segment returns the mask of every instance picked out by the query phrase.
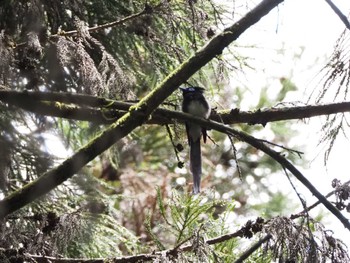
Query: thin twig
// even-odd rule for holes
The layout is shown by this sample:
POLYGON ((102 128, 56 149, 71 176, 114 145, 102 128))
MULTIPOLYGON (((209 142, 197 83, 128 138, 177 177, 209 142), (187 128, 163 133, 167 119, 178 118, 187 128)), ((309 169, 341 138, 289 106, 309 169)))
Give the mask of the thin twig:
POLYGON ((271 234, 267 234, 264 238, 261 239, 252 246, 239 257, 234 263, 240 263, 242 262, 255 252, 261 245, 269 240, 272 236, 271 234))
POLYGON ((236 163, 236 167, 240 180, 243 181, 243 178, 241 169, 238 161, 237 154, 237 150, 234 144, 233 137, 233 136, 228 135, 228 137, 230 141, 232 147, 233 155, 234 159, 236 163))
POLYGON ((29 258, 31 258, 35 260, 35 262, 42 263, 76 263, 80 262, 85 263, 104 263, 108 262, 119 263, 132 263, 150 261, 158 257, 156 256, 158 255, 150 254, 141 254, 133 256, 128 256, 117 258, 111 258, 113 259, 105 258, 97 258, 93 259, 83 258, 59 258, 48 256, 33 255, 31 254, 25 253, 24 255, 29 258))
POLYGON ((168 135, 173 147, 175 154, 176 157, 179 165, 180 162, 180 158, 178 152, 179 154, 179 149, 175 143, 174 140, 171 129, 170 128, 168 124, 164 125, 166 126, 166 128, 168 135))
MULTIPOLYGON (((290 184, 293 189, 299 200, 302 205, 303 209, 306 210, 306 204, 305 200, 301 197, 300 193, 297 191, 296 187, 292 181, 289 175, 287 170, 283 167, 283 169, 288 180, 290 184)), ((308 216, 310 215, 306 214, 307 217, 310 217, 308 216)))
MULTIPOLYGON (((130 15, 119 20, 118 20, 101 25, 98 25, 93 27, 87 28, 87 32, 92 32, 100 30, 117 26, 123 24, 128 21, 139 17, 147 14, 151 14, 154 10, 154 9, 158 8, 161 4, 156 5, 158 6, 152 7, 146 4, 144 9, 141 11, 135 14, 130 15)), ((50 36, 50 38, 55 38, 59 36, 70 36, 78 34, 78 30, 72 30, 67 32, 63 31, 58 33, 50 36)))
MULTIPOLYGON (((181 252, 191 251, 193 249, 193 245, 191 243, 190 245, 178 245, 171 249, 154 252, 147 254, 142 254, 131 256, 127 256, 115 258, 108 258, 110 259, 102 258, 89 259, 83 258, 78 259, 72 258, 58 258, 47 256, 42 256, 29 254, 25 254, 27 257, 35 259, 37 262, 44 263, 54 262, 55 263, 73 263, 77 262, 90 263, 102 263, 106 262, 121 263, 144 262, 153 260, 160 256, 167 256, 176 257, 177 254, 181 252)), ((245 237, 245 232, 250 231, 254 224, 260 224, 258 218, 255 223, 251 223, 251 221, 249 221, 242 227, 238 230, 232 233, 223 235, 215 238, 206 240, 205 243, 208 245, 213 245, 224 242, 236 237, 245 237)), ((188 241, 189 239, 184 240, 188 241)), ((179 243, 183 244, 183 242, 179 243)))
MULTIPOLYGON (((313 204, 309 206, 302 211, 296 214, 294 214, 290 215, 290 219, 296 219, 300 217, 305 216, 305 213, 309 212, 311 210, 320 204, 322 203, 318 200, 313 204)), ((338 190, 336 189, 328 193, 325 197, 328 198, 335 194, 338 190)), ((342 185, 348 185, 350 184, 350 180, 346 182, 342 185)))
MULTIPOLYGON (((309 235, 310 241, 310 247, 314 252, 315 248, 315 241, 312 233, 309 213, 307 211, 305 215, 303 218, 304 221, 306 218, 307 227, 309 235)), ((306 201, 302 198, 300 194, 297 190, 288 173, 284 167, 283 169, 284 171, 288 179, 288 180, 297 196, 299 199, 305 211, 307 209, 306 205, 306 201)))
POLYGON ((300 158, 301 156, 303 153, 303 152, 289 148, 279 144, 271 142, 267 140, 263 139, 260 139, 258 140, 264 143, 271 144, 269 145, 275 146, 279 148, 283 149, 289 152, 296 153, 300 158))

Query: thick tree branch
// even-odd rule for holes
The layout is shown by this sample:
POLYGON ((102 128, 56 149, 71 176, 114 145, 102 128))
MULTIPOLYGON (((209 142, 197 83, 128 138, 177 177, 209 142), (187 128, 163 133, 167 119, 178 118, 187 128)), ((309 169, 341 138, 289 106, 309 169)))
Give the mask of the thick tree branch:
POLYGON ((333 114, 346 112, 350 112, 350 102, 343 102, 339 103, 333 103, 321 105, 293 106, 295 107, 280 107, 276 108, 274 107, 266 109, 253 111, 240 111, 236 110, 224 111, 219 111, 219 116, 214 115, 211 119, 219 122, 221 121, 226 124, 242 123, 255 124, 260 124, 265 125, 269 122, 282 121, 296 119, 301 119, 333 114))
MULTIPOLYGON (((123 116, 135 103, 127 102, 123 102, 81 94, 59 93, 35 92, 21 92, 5 90, 0 90, 0 101, 16 106, 34 113, 48 116, 65 118, 75 120, 89 121, 98 124, 111 124, 117 119, 123 116)), ((216 111, 212 112, 210 119, 219 122, 226 124, 248 123, 249 124, 260 124, 264 125, 270 122, 297 119, 301 119, 346 112, 350 112, 350 102, 342 102, 340 103, 333 103, 321 105, 311 105, 303 106, 270 108, 261 110, 251 111, 241 111, 237 109, 216 111)), ((157 108, 152 114, 152 118, 147 121, 148 124, 171 124, 173 119, 177 118, 177 112, 161 108, 157 108)))
POLYGON ((284 0, 263 0, 260 4, 231 26, 225 29, 224 32, 212 38, 210 42, 198 51, 191 57, 180 65, 178 69, 174 70, 169 76, 138 103, 134 106, 122 117, 112 124, 88 144, 77 151, 72 157, 65 160, 62 164, 38 177, 37 179, 11 194, 0 201, 0 220, 17 210, 50 191, 71 177, 92 160, 110 147, 116 142, 128 134, 137 127, 143 124, 156 108, 173 92, 190 77, 217 55, 222 53, 223 49, 239 37, 243 32, 256 23, 284 0))

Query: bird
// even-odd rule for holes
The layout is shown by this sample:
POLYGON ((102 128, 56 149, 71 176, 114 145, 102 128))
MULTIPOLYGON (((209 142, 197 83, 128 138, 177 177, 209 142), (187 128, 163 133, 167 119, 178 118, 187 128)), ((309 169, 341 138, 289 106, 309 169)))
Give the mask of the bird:
MULTIPOLYGON (((193 189, 192 193, 196 194, 200 193, 200 187, 202 171, 201 150, 201 146, 200 142, 202 135, 204 143, 206 143, 207 135, 206 129, 195 123, 185 122, 189 148, 190 146, 190 170, 192 174, 193 178, 193 189)), ((186 113, 191 114, 197 117, 205 118, 205 119, 209 118, 211 108, 208 102, 205 98, 203 94, 205 89, 201 87, 190 87, 184 88, 180 87, 183 94, 182 111, 186 113)))

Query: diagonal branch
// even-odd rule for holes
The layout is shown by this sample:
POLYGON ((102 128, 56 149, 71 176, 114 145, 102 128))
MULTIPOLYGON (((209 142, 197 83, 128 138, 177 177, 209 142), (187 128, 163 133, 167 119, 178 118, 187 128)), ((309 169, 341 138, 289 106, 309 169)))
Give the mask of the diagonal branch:
POLYGON ((267 234, 266 236, 262 238, 258 241, 246 251, 233 263, 241 263, 254 253, 256 250, 260 248, 262 244, 266 242, 270 239, 272 238, 272 236, 271 234, 267 234))
MULTIPOLYGON (((306 215, 307 213, 320 204, 322 203, 319 200, 317 201, 311 205, 307 207, 302 211, 296 214, 292 214, 290 215, 290 219, 296 219, 306 215)), ((326 198, 328 198, 330 197, 339 191, 339 189, 336 189, 332 191, 325 195, 326 198)), ((350 185, 350 180, 342 184, 344 186, 350 185)))
MULTIPOLYGON (((77 101, 83 102, 84 105, 96 105, 94 106, 109 105, 119 107, 124 110, 127 110, 133 104, 116 102, 84 95, 70 95, 65 98, 61 96, 63 94, 53 94, 49 93, 47 94, 35 93, 33 97, 35 98, 44 97, 44 100, 54 99, 59 101, 63 101, 67 103, 73 103, 77 101)), ((344 111, 350 107, 350 103, 345 102, 343 103, 338 103, 327 105, 306 106, 304 112, 299 109, 295 109, 289 108, 288 110, 282 109, 282 116, 284 111, 290 116, 290 112, 296 112, 297 116, 311 116, 323 113, 326 114, 334 113, 338 110, 344 111)), ((157 112, 170 118, 176 118, 183 121, 199 121, 194 116, 188 115, 181 112, 176 112, 163 109, 158 109, 155 113, 157 112)), ((327 201, 328 205, 321 201, 323 196, 319 193, 317 195, 311 187, 313 185, 309 182, 300 174, 299 179, 297 176, 300 172, 295 169, 293 174, 319 199, 319 202, 324 204, 327 208, 334 207, 327 201)), ((261 140, 258 141, 252 137, 250 138, 245 136, 243 140, 251 144, 256 148, 263 149, 258 147, 267 148, 267 154, 269 150, 261 140), (254 141, 255 145, 252 144, 254 141)), ((204 123, 200 124, 204 126, 228 133, 231 133, 237 137, 243 136, 236 133, 239 131, 233 132, 225 129, 229 127, 223 126, 218 129, 204 123)), ((282 158, 282 160, 277 160, 279 162, 286 168, 291 165, 286 159, 282 158)), ((270 119, 274 118, 276 110, 272 109, 264 112, 271 112, 270 119)), ((276 154, 281 157, 278 153, 271 150, 270 154, 276 161, 276 154)), ((19 94, 25 97, 23 101, 33 101, 26 98, 27 92, 19 94)), ((9 96, 13 101, 18 101, 18 96, 9 96)), ((4 97, 0 90, 0 99, 4 97)), ((37 106, 38 104, 29 103, 29 105, 33 105, 37 106)), ((17 93, 10 92, 12 95, 17 93)), ((257 114, 261 114, 260 110, 257 114)), ((267 113, 265 116, 269 116, 267 113)), ((342 218, 341 221, 345 221, 342 218)))
POLYGON ((84 166, 133 130, 143 124, 156 108, 182 84, 196 72, 223 51, 227 46, 238 38, 243 32, 256 23, 284 0, 264 0, 238 21, 231 26, 227 28, 220 34, 214 37, 203 47, 171 73, 155 88, 139 102, 130 108, 126 114, 108 127, 98 135, 89 143, 85 146, 81 148, 71 157, 67 159, 61 164, 40 176, 35 180, 9 195, 0 201, 0 220, 10 214, 49 192, 79 171, 84 166))
POLYGON ((340 9, 330 0, 325 0, 327 3, 340 19, 344 24, 346 27, 346 28, 350 30, 350 23, 346 16, 342 13, 340 9))
POLYGON ((291 163, 280 153, 270 148, 263 142, 250 135, 219 123, 202 119, 188 115, 192 117, 190 118, 184 116, 183 120, 187 120, 191 119, 191 121, 206 127, 234 136, 240 140, 245 142, 258 149, 268 155, 276 161, 284 168, 289 171, 311 192, 330 212, 342 222, 344 226, 350 231, 350 223, 348 219, 334 206, 329 202, 325 196, 321 194, 307 178, 291 163))

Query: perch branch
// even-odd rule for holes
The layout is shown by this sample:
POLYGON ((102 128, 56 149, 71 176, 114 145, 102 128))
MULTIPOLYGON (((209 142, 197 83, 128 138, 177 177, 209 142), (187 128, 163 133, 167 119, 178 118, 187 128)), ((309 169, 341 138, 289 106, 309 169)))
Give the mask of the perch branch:
MULTIPOLYGON (((33 92, 11 91, 4 87, 2 90, 0 85, 0 101, 10 104, 37 114, 56 117, 93 122, 99 124, 111 124, 117 119, 123 116, 135 103, 118 101, 81 94, 37 92, 33 92)), ((246 123, 251 125, 256 124, 265 125, 270 122, 308 118, 339 113, 350 112, 350 102, 342 102, 320 105, 315 105, 275 108, 274 107, 262 110, 250 111, 231 110, 213 111, 210 117, 211 120, 228 124, 246 123)), ((149 124, 172 124, 172 119, 177 118, 176 112, 163 108, 159 108, 154 111, 151 119, 146 122, 149 124)))
POLYGON ((231 26, 225 29, 222 33, 215 36, 203 47, 197 51, 194 55, 184 62, 138 103, 131 107, 128 112, 104 130, 86 145, 78 150, 74 155, 64 161, 56 167, 46 172, 33 181, 18 190, 13 192, 0 201, 0 221, 8 215, 27 205, 38 198, 46 194, 59 185, 70 178, 89 162, 109 148, 119 140, 127 135, 136 128, 144 124, 153 111, 183 83, 202 67, 222 52, 228 45, 234 41, 245 31, 257 22, 284 0, 263 0, 253 9, 231 26))

